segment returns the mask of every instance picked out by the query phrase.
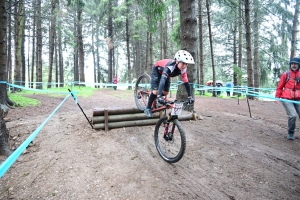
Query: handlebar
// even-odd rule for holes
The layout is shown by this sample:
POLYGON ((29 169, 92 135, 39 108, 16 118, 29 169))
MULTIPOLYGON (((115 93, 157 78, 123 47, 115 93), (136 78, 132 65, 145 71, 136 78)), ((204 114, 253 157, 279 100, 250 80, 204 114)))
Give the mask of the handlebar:
POLYGON ((176 103, 181 103, 189 105, 191 104, 187 101, 179 101, 175 100, 173 101, 169 101, 165 103, 165 106, 169 107, 173 104, 176 103))

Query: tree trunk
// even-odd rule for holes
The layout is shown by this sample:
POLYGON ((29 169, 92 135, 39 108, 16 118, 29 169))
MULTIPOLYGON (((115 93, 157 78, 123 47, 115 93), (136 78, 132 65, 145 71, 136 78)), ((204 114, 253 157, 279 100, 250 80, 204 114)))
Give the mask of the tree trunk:
MULTIPOLYGON (((236 67, 237 65, 237 59, 238 55, 237 48, 238 50, 237 46, 238 44, 237 40, 238 30, 238 25, 239 24, 235 23, 232 25, 234 26, 233 29, 233 66, 236 67)), ((236 72, 233 72, 233 83, 236 78, 237 77, 236 72)), ((235 16, 235 18, 238 22, 237 18, 238 20, 238 16, 236 13, 235 16)), ((238 11, 238 8, 237 9, 238 11)))
MULTIPOLYGON (((79 73, 80 71, 79 77, 79 81, 83 83, 85 83, 85 79, 84 60, 84 52, 82 34, 82 8, 83 7, 79 6, 78 11, 78 16, 77 14, 78 22, 77 32, 78 40, 78 50, 79 68, 79 73)), ((80 85, 84 85, 86 84, 82 84, 80 85)))
POLYGON ((55 12, 56 6, 56 0, 51 0, 51 18, 49 36, 49 64, 48 79, 48 83, 47 88, 51 88, 52 80, 53 61, 54 53, 54 47, 55 35, 56 29, 55 31, 56 23, 56 16, 55 12))
MULTIPOLYGON (((27 81, 30 82, 30 52, 31 48, 30 50, 31 45, 30 42, 27 42, 27 66, 26 64, 27 70, 27 74, 26 74, 28 78, 27 81)), ((27 26, 28 37, 31 38, 31 27, 29 26, 27 26)), ((24 42, 25 40, 25 33, 24 35, 24 42)), ((28 87, 30 87, 29 83, 30 84, 29 82, 28 87)))
MULTIPOLYGON (((210 14, 209 2, 210 1, 206 0, 207 14, 208 20, 209 36, 210 43, 211 57, 212 68, 213 76, 213 82, 212 84, 215 88, 216 86, 216 76, 215 72, 214 57, 213 48, 212 33, 211 29, 210 14)), ((215 90, 214 89, 212 94, 214 98, 215 97, 217 96, 215 90)))
POLYGON ((248 83, 248 87, 252 89, 253 89, 253 75, 252 58, 252 52, 251 35, 251 27, 250 10, 250 0, 246 0, 244 1, 245 7, 245 22, 246 36, 246 40, 247 58, 247 67, 248 83))
MULTIPOLYGON (((167 19, 164 19, 164 27, 163 31, 164 29, 164 33, 163 37, 164 35, 163 39, 164 37, 163 42, 163 58, 166 58, 167 56, 168 42, 167 44, 168 38, 168 26, 167 19)), ((166 16, 168 16, 167 14, 166 12, 166 16)))
POLYGON ((148 64, 148 68, 146 72, 147 73, 151 75, 152 68, 153 64, 153 49, 152 47, 153 43, 152 38, 152 34, 153 33, 149 32, 149 39, 148 52, 149 50, 148 54, 149 52, 148 56, 149 54, 148 64))
POLYGON ((25 7, 24 2, 23 0, 21 11, 22 9, 20 22, 21 28, 21 33, 20 31, 21 37, 21 84, 19 84, 25 87, 26 76, 26 72, 25 55, 25 19, 25 7))
POLYGON ((58 49, 57 40, 57 36, 55 39, 55 44, 56 44, 54 48, 54 53, 55 57, 54 61, 55 65, 55 76, 56 88, 60 87, 59 86, 59 70, 58 55, 58 49))
POLYGON ((135 55, 136 59, 135 58, 136 62, 136 65, 134 66, 138 66, 138 76, 136 76, 137 78, 144 73, 141 73, 145 71, 143 70, 144 68, 142 64, 141 63, 145 64, 144 63, 143 61, 142 63, 142 59, 141 56, 137 56, 137 55, 141 55, 141 41, 138 40, 134 42, 136 43, 135 47, 136 45, 136 57, 135 55))
MULTIPOLYGON (((29 81, 30 81, 30 88, 33 88, 34 86, 33 81, 34 83, 34 74, 35 64, 34 66, 35 60, 35 55, 34 57, 36 50, 35 52, 36 48, 36 17, 33 17, 32 32, 33 30, 32 39, 32 47, 31 64, 31 77, 29 81)), ((35 3, 36 5, 36 0, 33 0, 32 4, 33 8, 33 15, 36 16, 36 8, 35 3)))
MULTIPOLYGON (((237 67, 241 69, 242 67, 242 52, 243 42, 242 21, 243 18, 242 13, 243 15, 242 9, 242 5, 243 7, 242 1, 238 1, 238 35, 238 62, 237 67)), ((234 74, 234 86, 242 85, 241 84, 241 74, 240 74, 236 72, 234 74)), ((237 93, 233 93, 233 95, 237 95, 240 96, 240 93, 236 94, 237 93)), ((239 71, 241 71, 240 69, 239 71)))
MULTIPOLYGON (((199 68, 199 83, 202 87, 204 84, 204 65, 203 60, 204 62, 203 49, 203 27, 202 10, 202 0, 198 0, 198 16, 199 26, 198 24, 199 31, 198 29, 199 35, 199 68)), ((200 92, 203 93, 204 93, 204 91, 200 92)))
POLYGON ((37 55, 36 75, 36 88, 38 89, 42 89, 42 69, 42 26, 41 5, 41 0, 37 0, 37 55))
MULTIPOLYGON (((150 33, 151 32, 147 31, 146 36, 147 37, 146 44, 146 59, 145 66, 138 66, 142 68, 142 73, 148 73, 149 69, 148 71, 149 65, 149 53, 150 37, 150 33)), ((136 57, 138 57, 137 55, 136 57)), ((136 65, 135 67, 137 67, 136 65)), ((136 78, 138 78, 137 76, 136 78)))
MULTIPOLYGON (((4 120, 4 116, 6 116, 7 112, 8 112, 5 105, 7 97, 6 84, 0 84, 0 103, 1 107, 0 122, 0 155, 9 156, 12 152, 9 147, 8 142, 9 137, 9 133, 4 120)), ((6 37, 7 23, 7 19, 5 7, 5 1, 0 1, 0 11, 1 15, 0 20, 0 27, 1 25, 0 32, 0 80, 7 81, 6 58, 7 60, 6 47, 6 37)))
MULTIPOLYGON (((100 45, 99 38, 99 30, 100 32, 99 28, 97 32, 96 30, 96 45, 97 43, 96 50, 96 58, 97 74, 97 83, 100 83, 101 81, 101 75, 102 77, 101 72, 100 58, 99 53, 100 55, 99 50, 99 43, 100 45)), ((97 87, 100 88, 100 86, 97 87)))
POLYGON ((22 63, 23 65, 22 59, 22 55, 23 33, 24 25, 23 27, 24 21, 24 7, 23 0, 20 0, 15 6, 15 51, 14 78, 15 83, 19 85, 22 85, 22 63))
MULTIPOLYGON (((289 52, 290 52, 288 47, 288 43, 289 33, 287 30, 287 23, 282 23, 281 26, 281 30, 279 35, 281 36, 281 48, 280 46, 281 52, 278 53, 280 53, 281 58, 285 58, 285 59, 289 57, 289 52)), ((284 14, 286 13, 281 13, 281 17, 283 22, 287 21, 288 20, 286 15, 284 14)), ((286 1, 284 3, 286 11, 287 9, 289 1, 286 1)), ((280 70, 278 74, 279 75, 275 74, 276 79, 279 78, 280 78, 281 72, 280 74, 280 70)))
POLYGON ((11 10, 12 4, 12 0, 9 0, 8 5, 7 11, 8 13, 7 25, 8 30, 7 39, 7 59, 6 65, 8 70, 7 73, 7 78, 9 83, 12 83, 12 47, 11 43, 12 39, 12 33, 11 18, 12 8, 11 10))
MULTIPOLYGON (((181 26, 180 33, 181 49, 190 52, 194 59, 195 57, 196 59, 197 45, 197 22, 195 4, 195 0, 179 0, 180 14, 180 24, 181 26)), ((194 83, 196 79, 196 70, 195 65, 191 64, 189 64, 188 68, 187 66, 187 71, 189 83, 194 83)), ((176 98, 181 101, 185 101, 186 100, 188 96, 184 86, 183 84, 178 87, 177 95, 176 93, 176 98)), ((194 97, 194 89, 192 85, 191 86, 191 93, 194 97)), ((195 110, 193 105, 188 108, 191 111, 195 110)))
MULTIPOLYGON (((61 28, 58 29, 57 37, 58 35, 57 39, 58 43, 57 49, 58 47, 58 61, 59 59, 58 63, 59 67, 58 66, 59 70, 59 87, 64 87, 64 74, 63 61, 62 44, 62 32, 61 28)), ((59 27, 61 27, 61 23, 59 20, 58 24, 58 28, 59 27)), ((58 2, 58 10, 59 8, 59 0, 58 2)))
MULTIPOLYGON (((293 24, 292 34, 291 45, 291 52, 290 59, 291 59, 296 56, 296 52, 298 48, 297 41, 297 37, 299 30, 298 32, 299 20, 299 16, 300 4, 300 0, 296 0, 295 10, 293 24)), ((298 56, 300 56, 299 54, 298 56)))
POLYGON ((112 11, 112 1, 109 1, 108 12, 108 20, 107 25, 108 35, 106 39, 106 41, 108 48, 108 76, 107 81, 108 83, 112 83, 112 68, 113 63, 112 61, 113 53, 112 55, 113 45, 113 24, 112 20, 113 16, 112 11))
MULTIPOLYGON (((130 51, 130 41, 129 24, 129 0, 126 0, 126 7, 127 5, 126 12, 126 44, 127 64, 128 78, 128 82, 129 84, 132 83, 132 72, 130 58, 131 60, 130 51)), ((133 88, 130 86, 128 86, 128 90, 130 90, 133 88)))
MULTIPOLYGON (((93 23, 94 23, 93 21, 91 26, 92 30, 92 37, 91 35, 92 41, 91 47, 92 55, 93 62, 94 76, 94 81, 92 82, 96 82, 97 78, 97 67, 96 58, 95 47, 97 44, 95 42, 95 32, 96 26, 95 28, 93 23)), ((94 87, 97 88, 97 86, 94 87)))
POLYGON ((253 26, 254 34, 254 60, 253 64, 254 80, 254 87, 256 92, 259 92, 258 89, 260 85, 260 74, 259 57, 259 24, 258 20, 260 16, 259 15, 259 4, 258 0, 254 0, 254 22, 253 26))

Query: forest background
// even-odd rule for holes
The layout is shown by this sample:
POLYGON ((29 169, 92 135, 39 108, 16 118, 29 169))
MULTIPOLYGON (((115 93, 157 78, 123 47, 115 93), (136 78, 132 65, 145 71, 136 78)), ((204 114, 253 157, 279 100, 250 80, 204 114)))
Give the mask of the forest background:
MULTIPOLYGON (((7 24, 7 64, 8 82, 39 89, 43 87, 60 87, 71 82, 79 82, 83 84, 96 83, 111 83, 114 75, 118 75, 120 83, 133 83, 142 73, 150 73, 152 66, 156 60, 173 57, 177 50, 182 48, 181 42, 185 36, 182 32, 182 24, 179 14, 186 15, 185 23, 194 22, 196 29, 188 32, 193 32, 192 41, 196 49, 190 48, 196 62, 192 80, 199 85, 205 85, 206 81, 219 79, 225 82, 234 82, 234 85, 246 85, 250 87, 274 87, 281 73, 289 68, 289 59, 299 55, 299 30, 299 0, 294 1, 280 0, 254 1, 243 0, 199 0, 195 1, 157 0, 84 0, 53 0, 49 1, 41 0, 6 0, 7 24), (184 7, 182 2, 186 2, 194 8, 184 7)), ((190 51, 189 47, 184 46, 186 50, 190 51)))

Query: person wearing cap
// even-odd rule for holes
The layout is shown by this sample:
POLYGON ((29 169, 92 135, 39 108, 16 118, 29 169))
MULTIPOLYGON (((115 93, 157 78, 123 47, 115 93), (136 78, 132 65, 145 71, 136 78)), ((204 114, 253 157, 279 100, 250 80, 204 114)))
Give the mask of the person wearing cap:
MULTIPOLYGON (((280 80, 276 89, 275 97, 278 98, 282 99, 281 101, 286 111, 288 118, 288 125, 287 132, 288 130, 287 139, 290 140, 294 140, 294 134, 296 126, 296 118, 299 117, 300 119, 300 73, 299 69, 300 65, 300 58, 295 57, 291 59, 289 63, 290 67, 289 71, 285 72, 281 75, 280 80), (299 101, 299 103, 293 102, 284 101, 284 99, 289 100, 295 101, 299 101)), ((275 102, 279 103, 279 100, 275 102)))
POLYGON ((194 60, 191 54, 187 51, 183 50, 180 50, 175 54, 174 59, 166 59, 160 60, 155 63, 152 68, 151 83, 151 89, 152 91, 148 101, 148 104, 144 111, 144 112, 148 118, 152 118, 151 106, 156 97, 159 103, 164 105, 166 102, 163 96, 167 96, 169 92, 170 86, 170 77, 175 77, 180 75, 185 86, 186 90, 188 94, 188 103, 194 103, 194 99, 192 96, 188 80, 187 73, 187 68, 188 64, 195 64, 194 60))

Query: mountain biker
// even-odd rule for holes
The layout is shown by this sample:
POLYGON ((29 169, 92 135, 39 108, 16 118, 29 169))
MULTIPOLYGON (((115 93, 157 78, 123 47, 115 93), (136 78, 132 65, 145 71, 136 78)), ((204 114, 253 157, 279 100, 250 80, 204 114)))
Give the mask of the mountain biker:
MULTIPOLYGON (((295 57, 290 60, 290 70, 287 72, 285 72, 281 75, 280 80, 276 89, 276 92, 275 97, 290 100, 296 101, 300 101, 300 69, 299 71, 300 65, 300 58, 295 57)), ((296 124, 296 118, 300 116, 300 104, 286 101, 283 100, 282 103, 285 109, 288 116, 288 132, 287 139, 290 140, 294 140, 294 135, 296 124)))
POLYGON ((159 103, 164 105, 166 102, 162 95, 164 96, 168 95, 170 87, 170 77, 173 77, 181 75, 182 80, 184 83, 186 90, 188 94, 188 103, 194 103, 194 100, 191 94, 190 88, 187 75, 186 69, 189 64, 195 64, 194 60, 191 54, 187 51, 183 50, 180 50, 175 54, 174 59, 165 59, 157 61, 152 68, 151 87, 152 92, 149 98, 147 107, 145 108, 144 112, 148 118, 152 118, 151 106, 156 97, 159 103))

